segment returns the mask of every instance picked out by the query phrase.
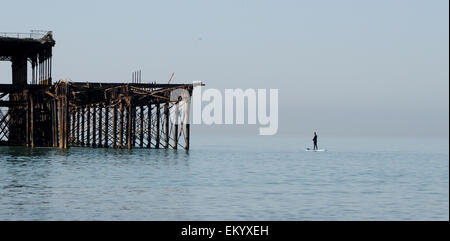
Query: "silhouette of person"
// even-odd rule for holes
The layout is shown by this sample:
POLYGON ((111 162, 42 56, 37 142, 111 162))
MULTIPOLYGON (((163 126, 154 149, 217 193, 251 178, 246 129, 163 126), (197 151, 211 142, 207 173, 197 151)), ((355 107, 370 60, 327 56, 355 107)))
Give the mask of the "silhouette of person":
POLYGON ((313 147, 314 150, 318 150, 317 141, 317 136, 316 132, 314 132, 314 136, 312 140, 313 140, 314 148, 313 147))

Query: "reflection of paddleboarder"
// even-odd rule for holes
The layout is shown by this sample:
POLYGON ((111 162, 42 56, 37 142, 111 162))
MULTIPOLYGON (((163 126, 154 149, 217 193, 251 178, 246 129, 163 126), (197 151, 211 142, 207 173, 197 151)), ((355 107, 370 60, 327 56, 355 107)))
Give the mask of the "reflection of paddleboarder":
POLYGON ((314 132, 314 136, 312 140, 313 140, 314 148, 313 147, 314 150, 318 150, 317 141, 317 136, 316 132, 314 132))

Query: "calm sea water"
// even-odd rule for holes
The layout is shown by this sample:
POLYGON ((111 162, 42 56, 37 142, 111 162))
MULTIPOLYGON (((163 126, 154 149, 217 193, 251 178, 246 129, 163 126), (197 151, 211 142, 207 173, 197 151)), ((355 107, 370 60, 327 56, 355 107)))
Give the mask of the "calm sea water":
POLYGON ((271 137, 250 136, 226 137, 201 137, 193 135, 192 148, 188 153, 182 150, 146 150, 76 149, 63 150, 47 148, 0 147, 0 220, 449 220, 449 161, 448 138, 440 139, 320 138, 319 147, 326 148, 329 152, 317 153, 304 151, 304 147, 309 145, 310 137, 279 136, 271 137))

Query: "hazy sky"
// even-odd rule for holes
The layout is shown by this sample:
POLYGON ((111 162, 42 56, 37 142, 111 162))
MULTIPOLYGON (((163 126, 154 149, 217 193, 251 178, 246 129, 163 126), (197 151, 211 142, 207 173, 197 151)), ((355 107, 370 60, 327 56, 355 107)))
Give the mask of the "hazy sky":
MULTIPOLYGON (((449 130, 449 0, 417 1, 411 0, 343 1, 255 1, 245 0, 229 1, 195 0, 173 1, 23 1, 2 1, 0 20, 0 32, 27 32, 32 29, 53 30, 55 39, 53 78, 66 78, 76 81, 129 81, 132 71, 141 69, 144 81, 167 82, 171 73, 175 72, 174 82, 189 82, 202 79, 211 88, 279 88, 279 133, 291 132, 309 135, 314 128, 324 135, 448 136, 449 130)), ((0 62, 0 83, 9 83, 11 72, 9 62, 0 62)), ((233 128, 238 131, 250 131, 258 134, 256 126, 233 128)), ((199 130, 214 131, 210 128, 194 127, 199 130)))

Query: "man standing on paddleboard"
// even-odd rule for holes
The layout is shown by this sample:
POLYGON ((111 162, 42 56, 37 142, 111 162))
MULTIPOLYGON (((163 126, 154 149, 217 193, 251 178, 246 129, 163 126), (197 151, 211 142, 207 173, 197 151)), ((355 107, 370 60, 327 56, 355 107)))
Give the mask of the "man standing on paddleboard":
POLYGON ((318 150, 317 141, 317 136, 316 132, 314 132, 314 136, 312 140, 313 140, 314 148, 313 147, 314 150, 318 150))

